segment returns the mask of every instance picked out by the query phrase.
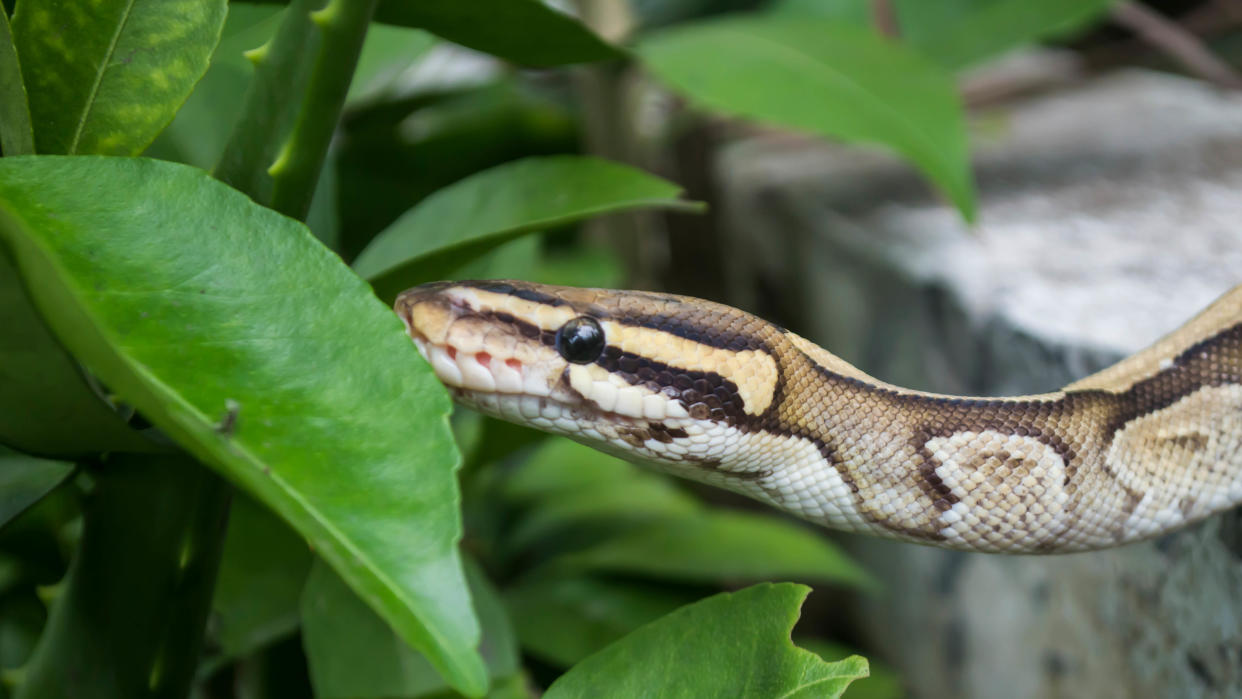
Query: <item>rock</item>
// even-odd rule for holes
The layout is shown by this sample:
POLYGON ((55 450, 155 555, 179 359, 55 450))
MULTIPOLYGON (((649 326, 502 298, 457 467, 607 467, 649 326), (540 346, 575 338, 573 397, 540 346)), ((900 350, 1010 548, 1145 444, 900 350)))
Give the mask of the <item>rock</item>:
MULTIPOLYGON (((1167 75, 1127 71, 981 115, 975 126, 975 169, 980 191, 979 221, 970 227, 906 165, 885 154, 778 134, 744 139, 724 149, 717 160, 731 280, 759 280, 730 299, 783 321, 878 378, 915 388, 983 396, 1050 391, 1132 353, 1175 328, 1242 278, 1242 96, 1167 75)), ((1103 552, 1049 557, 979 556, 850 536, 852 550, 888 584, 887 598, 860 601, 855 622, 901 672, 913 696, 994 697, 1242 696, 1242 520, 1236 511, 1160 539, 1103 552)))

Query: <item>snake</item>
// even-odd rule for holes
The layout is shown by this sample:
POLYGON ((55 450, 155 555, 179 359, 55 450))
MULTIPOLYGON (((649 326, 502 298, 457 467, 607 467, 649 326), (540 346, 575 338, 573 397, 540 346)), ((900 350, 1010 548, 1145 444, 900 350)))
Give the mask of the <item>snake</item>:
POLYGON ((807 339, 742 310, 706 300, 666 293, 565 287, 510 280, 431 282, 402 292, 393 305, 412 340, 456 402, 488 415, 573 439, 612 455, 736 492, 824 527, 965 551, 1000 553, 1065 553, 1108 548, 1159 536, 1232 507, 1242 500, 1242 286, 1235 287, 1176 330, 1136 354, 1054 392, 1010 397, 969 397, 910 390, 875 379, 807 339))

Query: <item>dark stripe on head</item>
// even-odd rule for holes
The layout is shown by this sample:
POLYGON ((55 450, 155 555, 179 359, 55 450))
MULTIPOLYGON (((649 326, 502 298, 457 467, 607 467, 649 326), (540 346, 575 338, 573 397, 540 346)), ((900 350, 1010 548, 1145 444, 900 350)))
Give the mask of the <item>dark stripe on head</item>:
POLYGON ((533 324, 518 318, 507 312, 489 311, 473 312, 475 316, 515 327, 522 337, 533 340, 538 340, 543 344, 550 347, 555 346, 556 330, 544 330, 533 324))
POLYGON ((524 286, 516 286, 510 282, 485 280, 468 280, 456 283, 464 286, 494 293, 514 296, 520 299, 549 306, 565 306, 570 304, 557 296, 538 291, 532 288, 524 286))
POLYGON ((620 349, 609 345, 595 363, 611 373, 618 375, 632 385, 643 386, 654 392, 662 393, 678 401, 693 418, 714 420, 732 426, 742 426, 751 419, 745 412, 743 400, 734 383, 713 372, 693 371, 667 365, 620 349))
POLYGON ((611 314, 604 314, 599 317, 624 325, 646 328, 663 332, 711 347, 732 351, 757 350, 768 351, 767 345, 759 339, 749 334, 740 333, 730 328, 716 328, 712 323, 702 322, 696 323, 684 318, 680 318, 664 314, 655 314, 647 315, 632 313, 623 315, 611 314))

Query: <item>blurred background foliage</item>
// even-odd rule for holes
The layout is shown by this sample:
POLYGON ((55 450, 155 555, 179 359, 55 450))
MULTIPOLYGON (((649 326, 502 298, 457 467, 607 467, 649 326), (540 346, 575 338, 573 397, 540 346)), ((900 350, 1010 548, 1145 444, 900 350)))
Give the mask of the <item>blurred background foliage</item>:
MULTIPOLYGON (((384 1, 368 34, 306 220, 317 238, 347 261, 389 302, 398 290, 435 276, 513 278, 568 285, 657 287, 711 296, 725 278, 711 250, 712 213, 678 195, 680 187, 602 159, 641 164, 711 203, 711 192, 682 179, 679 165, 705 122, 738 117, 752 128, 790 129, 896 151, 969 220, 975 209, 960 78, 965 70, 1032 43, 1050 42, 1103 59, 1185 66, 1186 58, 1158 50, 1121 52, 1136 29, 1112 0, 590 0, 553 10, 534 0, 453 8, 452 1, 384 1)), ((797 631, 798 644, 832 661, 858 651, 832 618, 847 593, 886 594, 820 531, 720 493, 671 480, 562 440, 458 410, 452 425, 465 462, 460 475, 465 533, 462 546, 494 697, 533 696, 597 650, 593 665, 642 662, 627 635, 698 600, 760 580, 798 581, 815 586, 816 595, 797 631)), ((239 491, 233 502, 194 696, 439 697, 452 689, 272 511, 239 491)), ((47 606, 80 538, 82 493, 90 481, 70 465, 0 451, 0 666, 15 683, 47 619, 47 606)), ((206 74, 144 155, 213 169, 245 109, 255 69, 244 53, 270 42, 286 17, 284 5, 233 2, 206 74)), ((881 657, 847 695, 894 698, 912 680, 887 673, 881 657)), ((1214 2, 1150 2, 1141 10, 1168 21, 1206 14, 1214 2)), ((571 672, 560 692, 590 694, 571 672)), ((660 628, 647 626, 644 644, 657 644, 660 628)))

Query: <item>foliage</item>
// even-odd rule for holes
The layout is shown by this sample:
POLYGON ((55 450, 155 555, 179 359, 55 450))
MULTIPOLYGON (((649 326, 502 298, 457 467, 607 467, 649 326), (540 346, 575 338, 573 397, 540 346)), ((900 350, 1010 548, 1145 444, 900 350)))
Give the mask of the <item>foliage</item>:
POLYGON ((963 115, 950 70, 1086 20, 1106 3, 954 2, 935 12, 914 1, 897 3, 908 42, 877 38, 854 3, 777 2, 762 12, 642 30, 629 47, 611 44, 578 20, 535 0, 241 3, 18 0, 13 14, 0 16, 0 391, 0 696, 232 696, 234 687, 312 687, 318 696, 561 696, 753 692, 786 696, 835 696, 868 671, 861 657, 826 663, 788 640, 807 588, 761 581, 791 579, 864 594, 883 594, 869 576, 819 533, 769 512, 739 512, 705 504, 680 484, 571 443, 452 410, 449 400, 385 303, 406 286, 441 278, 480 276, 608 286, 625 279, 614 257, 575 227, 602 214, 640 210, 701 211, 673 182, 576 151, 582 111, 568 88, 569 64, 633 65, 702 108, 829 137, 884 146, 909 159, 969 217, 973 204, 963 115), (441 79, 449 41, 480 51, 466 77, 441 79), (966 42, 963 27, 987 27, 987 42, 966 42))
POLYGON ((723 593, 682 608, 638 630, 618 642, 584 660, 550 687, 546 697, 629 697, 648 693, 660 697, 739 696, 838 698, 852 680, 867 676, 867 662, 856 656, 828 664, 812 652, 793 646, 789 635, 808 587, 786 584, 759 584, 736 593, 723 593))

